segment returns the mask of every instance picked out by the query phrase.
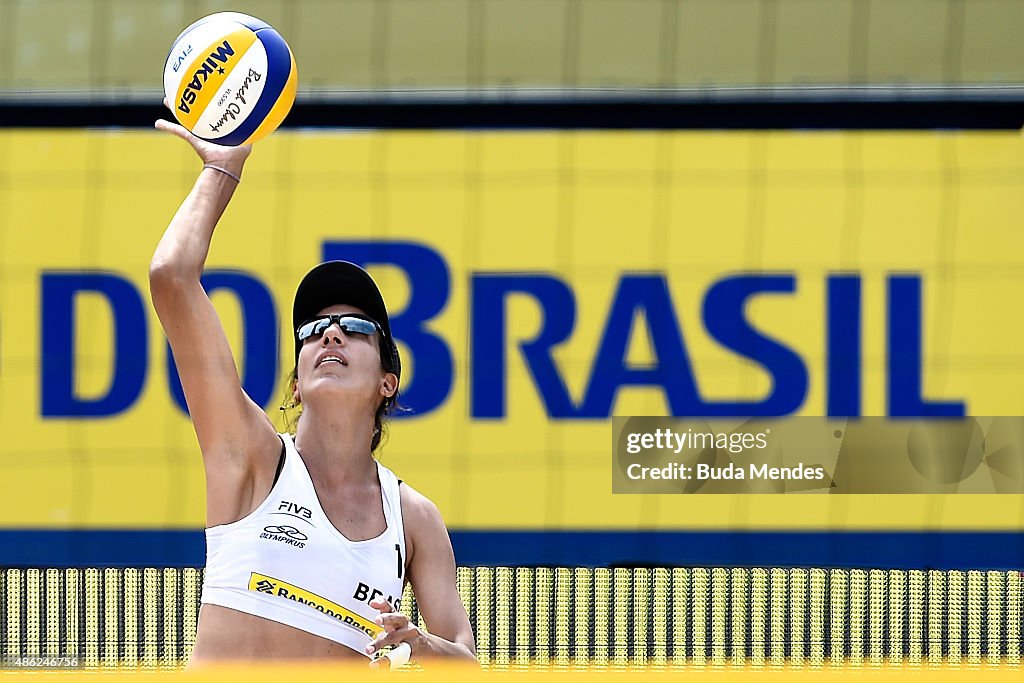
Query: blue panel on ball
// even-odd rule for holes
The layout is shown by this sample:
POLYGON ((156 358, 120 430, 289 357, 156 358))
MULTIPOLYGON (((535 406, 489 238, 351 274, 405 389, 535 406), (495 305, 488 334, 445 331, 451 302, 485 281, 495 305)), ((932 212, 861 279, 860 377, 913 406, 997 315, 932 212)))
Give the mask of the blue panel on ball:
POLYGON ((236 129, 227 135, 211 140, 215 143, 230 146, 236 146, 246 141, 255 131, 267 116, 280 96, 289 78, 292 67, 291 53, 284 39, 274 30, 269 28, 256 32, 267 53, 268 72, 262 93, 258 102, 246 120, 236 129))
POLYGON ((271 29, 270 25, 255 17, 241 13, 233 12, 221 12, 219 15, 237 22, 249 28, 255 32, 264 29, 271 29))

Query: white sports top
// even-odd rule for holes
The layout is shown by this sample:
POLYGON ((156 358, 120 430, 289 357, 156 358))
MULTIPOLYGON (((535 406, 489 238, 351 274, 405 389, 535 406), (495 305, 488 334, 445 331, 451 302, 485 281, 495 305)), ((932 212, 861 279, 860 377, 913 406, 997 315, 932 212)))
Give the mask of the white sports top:
POLYGON ((223 606, 276 621, 342 644, 360 653, 382 629, 373 622, 379 612, 367 603, 383 596, 399 611, 404 581, 406 550, 398 480, 390 470, 377 462, 386 528, 378 538, 351 542, 334 527, 323 510, 309 474, 289 434, 281 434, 285 449, 283 469, 268 496, 254 512, 235 522, 206 529, 207 561, 201 602, 223 606))

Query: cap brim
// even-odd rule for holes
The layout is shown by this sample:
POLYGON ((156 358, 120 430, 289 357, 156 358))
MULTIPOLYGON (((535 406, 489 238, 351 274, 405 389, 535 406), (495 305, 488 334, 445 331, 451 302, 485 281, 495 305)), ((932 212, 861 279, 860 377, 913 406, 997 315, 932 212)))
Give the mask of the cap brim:
MULTIPOLYGON (((369 273, 354 263, 343 261, 329 261, 314 267, 300 282, 294 298, 292 330, 330 306, 341 304, 357 307, 379 324, 384 332, 389 346, 394 347, 388 314, 382 295, 369 273)), ((302 344, 296 339, 295 353, 297 358, 302 344)), ((394 354, 397 363, 397 350, 394 354)))

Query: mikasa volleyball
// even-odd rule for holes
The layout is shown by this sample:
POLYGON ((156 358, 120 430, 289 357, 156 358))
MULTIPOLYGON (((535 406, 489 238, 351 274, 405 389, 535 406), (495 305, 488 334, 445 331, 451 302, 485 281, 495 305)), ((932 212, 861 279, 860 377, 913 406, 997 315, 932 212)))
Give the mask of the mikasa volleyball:
POLYGON ((293 55, 285 40, 268 24, 254 17, 234 12, 223 12, 210 15, 191 24, 175 39, 165 63, 163 85, 168 104, 181 124, 199 138, 222 145, 232 146, 251 143, 266 136, 279 126, 293 105, 297 84, 297 71, 293 55))

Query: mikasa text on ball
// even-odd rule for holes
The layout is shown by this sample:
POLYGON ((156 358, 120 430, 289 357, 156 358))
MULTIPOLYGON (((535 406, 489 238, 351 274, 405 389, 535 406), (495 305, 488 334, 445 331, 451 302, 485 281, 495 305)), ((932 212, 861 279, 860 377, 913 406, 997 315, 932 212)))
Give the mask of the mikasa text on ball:
POLYGON ((263 21, 241 13, 223 12, 200 19, 188 27, 175 39, 165 63, 163 85, 168 104, 181 124, 199 138, 218 144, 232 146, 251 143, 266 136, 279 126, 293 105, 297 84, 297 69, 289 46, 275 30, 263 21))

